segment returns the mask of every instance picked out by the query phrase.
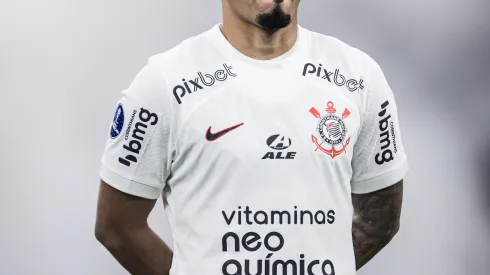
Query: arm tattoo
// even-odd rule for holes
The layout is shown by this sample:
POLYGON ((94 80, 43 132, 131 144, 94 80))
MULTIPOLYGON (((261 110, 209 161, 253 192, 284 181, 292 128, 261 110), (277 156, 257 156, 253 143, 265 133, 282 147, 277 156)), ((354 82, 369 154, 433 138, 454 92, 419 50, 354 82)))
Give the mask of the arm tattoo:
POLYGON ((381 190, 366 194, 352 194, 352 199, 354 210, 352 233, 357 270, 371 260, 381 249, 387 245, 398 231, 400 224, 400 220, 403 192, 403 180, 396 184, 381 190))

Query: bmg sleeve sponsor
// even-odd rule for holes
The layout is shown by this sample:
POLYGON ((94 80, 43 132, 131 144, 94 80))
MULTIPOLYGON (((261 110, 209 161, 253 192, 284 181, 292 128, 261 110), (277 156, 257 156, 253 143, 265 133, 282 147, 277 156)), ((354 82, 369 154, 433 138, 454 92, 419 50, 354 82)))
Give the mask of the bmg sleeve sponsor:
POLYGON ((391 114, 388 113, 387 108, 389 105, 389 101, 385 101, 381 106, 381 110, 378 114, 379 119, 378 123, 379 133, 379 142, 380 150, 375 156, 375 161, 379 166, 387 162, 394 160, 394 155, 397 151, 396 143, 395 138, 395 129, 393 121, 391 119, 391 114))
MULTIPOLYGON (((134 126, 128 124, 127 136, 128 136, 127 140, 130 140, 122 147, 129 153, 124 157, 119 157, 119 163, 129 167, 133 163, 137 163, 143 145, 147 134, 150 131, 149 126, 155 126, 158 122, 158 118, 157 114, 153 113, 148 110, 144 108, 140 108, 138 114, 138 119, 134 126), (131 131, 131 126, 133 127, 132 132, 131 131)), ((137 110, 134 110, 133 112, 133 113, 137 110)))

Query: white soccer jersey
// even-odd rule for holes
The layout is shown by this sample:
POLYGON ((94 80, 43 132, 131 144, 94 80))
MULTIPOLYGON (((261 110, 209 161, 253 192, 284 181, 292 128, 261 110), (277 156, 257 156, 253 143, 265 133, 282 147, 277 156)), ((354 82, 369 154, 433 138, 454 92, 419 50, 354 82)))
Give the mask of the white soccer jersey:
POLYGON ((356 270, 351 233, 353 210, 350 193, 367 193, 387 187, 401 180, 409 167, 400 136, 395 98, 379 66, 366 54, 331 37, 312 32, 299 26, 297 43, 288 53, 274 60, 260 61, 245 56, 230 45, 216 24, 211 30, 185 41, 171 50, 152 57, 122 96, 117 107, 103 159, 100 175, 105 182, 122 192, 154 200, 164 193, 168 204, 166 208, 174 239, 174 255, 170 275, 260 274, 265 275, 287 274, 302 275, 354 275, 356 270))

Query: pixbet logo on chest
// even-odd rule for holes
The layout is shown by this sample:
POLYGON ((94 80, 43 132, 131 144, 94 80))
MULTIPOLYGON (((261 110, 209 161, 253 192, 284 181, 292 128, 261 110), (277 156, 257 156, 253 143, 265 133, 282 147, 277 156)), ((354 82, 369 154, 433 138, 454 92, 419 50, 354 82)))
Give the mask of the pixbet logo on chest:
MULTIPOLYGON (((151 112, 144 108, 140 108, 138 115, 139 121, 135 123, 133 128, 132 133, 127 144, 122 147, 130 153, 123 158, 119 157, 119 162, 124 165, 129 167, 133 163, 137 163, 139 154, 147 132, 149 131, 149 125, 153 126, 157 124, 158 120, 157 114, 151 112)), ((127 133, 131 131, 131 125, 128 125, 127 133)))
POLYGON ((220 69, 216 71, 212 74, 203 74, 202 72, 198 72, 196 77, 192 80, 181 79, 183 81, 182 85, 176 85, 173 89, 173 93, 176 100, 178 104, 182 104, 182 98, 187 94, 192 94, 192 93, 205 88, 205 86, 209 87, 214 85, 216 81, 224 81, 229 77, 235 77, 238 75, 230 71, 233 67, 226 64, 222 64, 224 69, 220 69))
POLYGON ((340 87, 344 86, 351 92, 353 92, 364 89, 363 80, 347 79, 344 75, 340 74, 340 70, 336 69, 333 71, 329 71, 322 67, 322 63, 317 66, 311 63, 308 63, 304 65, 302 76, 306 76, 308 74, 314 74, 316 77, 324 79, 331 83, 333 83, 340 87))

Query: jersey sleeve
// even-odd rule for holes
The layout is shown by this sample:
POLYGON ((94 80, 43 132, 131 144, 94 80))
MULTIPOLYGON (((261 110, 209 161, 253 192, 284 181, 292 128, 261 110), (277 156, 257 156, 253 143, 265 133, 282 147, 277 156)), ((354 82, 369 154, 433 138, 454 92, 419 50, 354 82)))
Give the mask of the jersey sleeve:
POLYGON ((368 85, 361 130, 357 141, 354 147, 354 153, 352 163, 353 174, 351 184, 351 189, 352 193, 367 193, 379 190, 390 186, 400 181, 405 175, 408 170, 408 166, 407 157, 402 142, 400 130, 396 103, 394 95, 381 69, 375 61, 371 60, 370 72, 369 77, 370 81, 368 85))
POLYGON ((125 193, 149 199, 157 199, 161 194, 169 173, 173 149, 171 135, 171 108, 165 88, 166 88, 164 78, 157 65, 153 64, 150 59, 149 63, 140 71, 132 82, 128 89, 122 92, 122 96, 117 105, 115 114, 109 130, 109 135, 102 158, 102 163, 99 174, 102 180, 111 186, 125 193))

